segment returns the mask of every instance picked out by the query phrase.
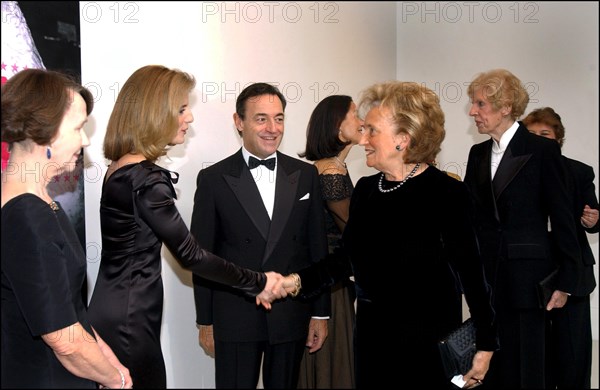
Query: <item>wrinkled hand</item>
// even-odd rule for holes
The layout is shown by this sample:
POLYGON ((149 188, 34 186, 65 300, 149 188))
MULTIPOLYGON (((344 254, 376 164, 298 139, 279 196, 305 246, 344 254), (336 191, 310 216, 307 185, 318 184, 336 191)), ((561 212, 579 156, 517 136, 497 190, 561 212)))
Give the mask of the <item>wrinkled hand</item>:
POLYGON ((478 350, 473 359, 472 368, 463 376, 463 380, 467 383, 462 387, 466 389, 471 389, 476 387, 482 384, 486 374, 489 369, 490 362, 494 351, 484 351, 478 350))
POLYGON ((580 219, 582 225, 587 228, 591 228, 595 226, 597 224, 599 217, 599 211, 596 209, 591 208, 589 205, 585 205, 582 215, 580 219))
POLYGON ((271 302, 277 299, 285 298, 287 294, 286 290, 282 286, 284 277, 280 274, 275 272, 266 272, 267 282, 264 289, 260 294, 256 296, 256 305, 263 305, 267 310, 271 310, 271 302))
POLYGON ((309 329, 306 344, 307 347, 309 347, 309 353, 313 353, 319 350, 322 346, 328 336, 328 332, 327 319, 319 319, 311 318, 309 325, 309 329))
POLYGON ((567 293, 557 290, 555 290, 552 295, 551 298, 548 303, 546 309, 548 311, 552 310, 554 308, 561 308, 567 303, 568 295, 567 293))
POLYGON ((207 355, 214 358, 215 356, 215 351, 213 331, 213 325, 199 325, 199 343, 207 355))
MULTIPOLYGON (((127 389, 131 389, 133 386, 133 381, 131 377, 129 369, 123 365, 117 357, 112 350, 105 342, 96 331, 96 330, 92 328, 100 349, 102 353, 106 358, 111 365, 112 365, 122 373, 125 380, 123 388, 127 389)), ((107 388, 109 387, 99 384, 99 388, 107 388)))

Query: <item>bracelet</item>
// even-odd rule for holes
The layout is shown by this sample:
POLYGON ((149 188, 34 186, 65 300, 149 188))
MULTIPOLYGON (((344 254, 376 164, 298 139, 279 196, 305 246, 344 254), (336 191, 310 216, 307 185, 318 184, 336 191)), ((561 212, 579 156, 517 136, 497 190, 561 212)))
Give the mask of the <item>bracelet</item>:
POLYGON ((292 297, 296 297, 299 293, 302 287, 301 283, 301 279, 299 275, 297 273, 293 273, 289 275, 294 279, 295 288, 296 289, 288 294, 292 297))
POLYGON ((117 369, 120 375, 121 379, 121 384, 120 389, 124 389, 125 383, 125 377, 122 371, 117 367, 117 369))

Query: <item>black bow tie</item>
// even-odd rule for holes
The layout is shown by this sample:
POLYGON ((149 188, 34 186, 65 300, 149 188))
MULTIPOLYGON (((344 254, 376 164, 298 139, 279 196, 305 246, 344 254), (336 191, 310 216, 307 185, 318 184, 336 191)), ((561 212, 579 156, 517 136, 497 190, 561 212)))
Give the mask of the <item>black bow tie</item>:
POLYGON ((249 169, 253 169, 259 166, 259 165, 263 165, 270 170, 274 170, 276 162, 276 158, 274 157, 267 159, 264 160, 260 160, 250 155, 249 160, 249 169))

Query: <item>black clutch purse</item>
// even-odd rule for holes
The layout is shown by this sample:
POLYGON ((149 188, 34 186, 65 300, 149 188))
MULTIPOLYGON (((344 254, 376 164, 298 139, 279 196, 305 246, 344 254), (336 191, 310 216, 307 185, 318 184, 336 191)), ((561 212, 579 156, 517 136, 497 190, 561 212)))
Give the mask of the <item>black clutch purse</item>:
POLYGON ((469 318, 457 329, 449 334, 449 335, 438 343, 444 370, 447 378, 451 378, 457 375, 465 375, 471 368, 473 359, 476 352, 476 330, 473 319, 469 318))

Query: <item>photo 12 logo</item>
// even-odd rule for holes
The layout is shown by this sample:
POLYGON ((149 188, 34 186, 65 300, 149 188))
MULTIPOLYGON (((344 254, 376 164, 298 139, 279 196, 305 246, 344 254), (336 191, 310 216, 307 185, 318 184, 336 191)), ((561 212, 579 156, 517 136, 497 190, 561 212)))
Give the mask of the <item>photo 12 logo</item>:
MULTIPOLYGON (((312 102, 317 103, 325 97, 338 93, 340 89, 339 85, 334 82, 314 82, 307 86, 295 81, 281 82, 266 82, 278 88, 284 96, 288 103, 296 103, 305 98, 309 98, 312 102)), ((244 84, 237 82, 232 83, 220 82, 202 82, 199 87, 201 91, 201 98, 203 103, 214 100, 224 103, 228 101, 235 101, 237 97, 245 87, 253 83, 251 82, 244 84)))
MULTIPOLYGON (((438 81, 432 82, 426 82, 424 81, 419 84, 430 89, 439 97, 441 102, 450 103, 460 103, 469 102, 470 97, 468 95, 467 90, 472 81, 448 81, 442 82, 438 81)), ((527 81, 522 83, 528 94, 530 104, 534 104, 539 103, 538 95, 540 91, 539 83, 531 81, 527 81)))
POLYGON ((95 2, 91 1, 84 4, 81 8, 81 19, 88 23, 96 23, 106 18, 110 18, 113 23, 138 23, 140 22, 138 18, 140 10, 140 5, 136 2, 95 2))
POLYGON ((202 2, 202 12, 201 19, 203 23, 217 20, 223 23, 231 22, 240 23, 256 23, 263 22, 274 23, 278 22, 285 23, 297 23, 304 20, 309 20, 315 23, 339 23, 337 17, 340 10, 339 4, 335 2, 219 2, 202 2))
POLYGON ((455 23, 467 21, 469 23, 481 22, 486 23, 497 23, 504 20, 516 23, 539 23, 538 15, 539 11, 539 4, 535 2, 422 2, 401 2, 401 19, 402 23, 417 21, 423 23, 455 23))
MULTIPOLYGON (((309 99, 316 104, 324 98, 331 95, 337 94, 341 88, 336 82, 330 81, 315 81, 308 85, 295 81, 277 82, 265 81, 277 87, 285 97, 288 103, 296 103, 304 99, 309 99)), ((220 82, 206 81, 197 85, 196 88, 200 92, 202 104, 214 100, 224 103, 236 100, 243 89, 254 82, 248 82, 244 84, 237 82, 220 82)), ((113 104, 118 100, 121 87, 121 83, 116 81, 109 85, 103 85, 94 81, 90 81, 84 85, 92 94, 94 103, 98 103, 103 97, 110 98, 113 104)), ((120 98, 132 102, 138 98, 133 91, 131 96, 120 96, 120 98)))

